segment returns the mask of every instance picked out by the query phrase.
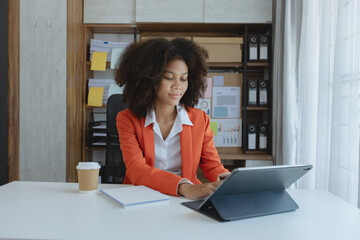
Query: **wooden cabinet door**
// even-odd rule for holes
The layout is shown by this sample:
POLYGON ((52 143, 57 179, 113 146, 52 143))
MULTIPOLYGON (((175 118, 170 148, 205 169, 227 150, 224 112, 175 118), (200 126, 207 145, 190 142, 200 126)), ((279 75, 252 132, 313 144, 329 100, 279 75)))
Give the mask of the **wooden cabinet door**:
POLYGON ((136 0, 136 22, 182 22, 189 23, 191 22, 196 23, 203 22, 203 0, 181 0, 183 1, 175 0, 136 0))
POLYGON ((135 23, 135 0, 100 0, 102 1, 96 0, 84 0, 84 23, 112 23, 116 24, 123 23, 135 23))
POLYGON ((272 0, 236 0, 238 1, 230 0, 204 0, 204 22, 207 23, 272 23, 272 0))

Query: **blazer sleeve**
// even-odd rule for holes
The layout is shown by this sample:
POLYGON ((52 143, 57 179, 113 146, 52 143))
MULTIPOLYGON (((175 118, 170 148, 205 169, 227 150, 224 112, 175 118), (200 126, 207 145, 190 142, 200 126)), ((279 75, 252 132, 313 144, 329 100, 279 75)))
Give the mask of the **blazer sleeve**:
POLYGON ((142 138, 141 130, 143 126, 140 125, 140 120, 132 114, 128 109, 119 113, 117 117, 117 127, 119 135, 120 147, 122 151, 124 162, 126 166, 126 177, 130 180, 131 184, 138 185, 143 185, 163 193, 177 196, 177 185, 182 178, 176 175, 159 169, 153 166, 148 159, 147 160, 139 142, 144 142, 142 138))
POLYGON ((211 129, 210 124, 210 120, 206 113, 204 111, 203 114, 203 121, 205 126, 203 143, 202 148, 200 166, 202 169, 205 177, 211 182, 218 181, 218 176, 223 173, 227 173, 229 172, 222 164, 214 143, 213 136, 213 132, 211 129))

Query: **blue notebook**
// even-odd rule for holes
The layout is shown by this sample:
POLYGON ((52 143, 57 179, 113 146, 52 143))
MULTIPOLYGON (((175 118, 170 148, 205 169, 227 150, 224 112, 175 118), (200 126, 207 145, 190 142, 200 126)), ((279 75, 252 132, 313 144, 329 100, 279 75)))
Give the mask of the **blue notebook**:
POLYGON ((170 200, 169 196, 166 195, 147 187, 143 186, 132 186, 130 187, 124 187, 100 190, 100 192, 104 194, 120 204, 124 207, 155 202, 170 200))

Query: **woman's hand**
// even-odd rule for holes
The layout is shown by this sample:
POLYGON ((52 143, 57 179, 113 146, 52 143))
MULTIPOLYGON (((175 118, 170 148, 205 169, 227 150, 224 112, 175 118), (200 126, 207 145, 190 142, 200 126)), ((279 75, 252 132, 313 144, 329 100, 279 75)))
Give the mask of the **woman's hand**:
POLYGON ((215 182, 201 184, 197 184, 193 185, 188 183, 183 183, 179 185, 178 189, 178 193, 186 198, 194 200, 197 199, 205 197, 211 194, 215 189, 221 182, 222 181, 219 181, 215 182))

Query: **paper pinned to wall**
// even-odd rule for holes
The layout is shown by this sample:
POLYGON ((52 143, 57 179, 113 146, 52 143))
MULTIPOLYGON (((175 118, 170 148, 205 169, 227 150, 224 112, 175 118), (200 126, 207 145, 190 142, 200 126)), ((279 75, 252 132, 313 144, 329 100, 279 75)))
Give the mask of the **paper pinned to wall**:
POLYGON ((113 69, 117 68, 116 67, 116 63, 117 64, 121 56, 121 55, 125 49, 126 48, 113 48, 111 54, 111 64, 110 68, 113 69))
POLYGON ((241 87, 213 87, 212 110, 212 117, 215 118, 240 118, 241 106, 240 108, 241 87))
POLYGON ((210 127, 212 130, 214 134, 214 136, 217 136, 218 132, 217 123, 216 121, 211 121, 210 123, 210 127))
POLYGON ((103 99, 104 87, 90 87, 88 97, 88 105, 91 106, 102 107, 103 105, 103 99))
POLYGON ((224 86, 224 76, 215 76, 213 77, 214 79, 214 86, 224 86))
POLYGON ((212 78, 208 78, 206 79, 207 85, 207 87, 204 93, 204 98, 211 98, 212 96, 212 78))
POLYGON ((105 71, 106 69, 106 64, 107 52, 93 52, 91 64, 91 70, 101 71, 105 71))
POLYGON ((241 147, 242 145, 241 134, 241 119, 211 119, 210 126, 214 123, 214 128, 216 125, 216 130, 214 132, 214 138, 215 146, 218 147, 241 147))
POLYGON ((211 99, 201 98, 198 103, 198 104, 194 107, 197 108, 203 111, 210 117, 211 103, 211 99))

